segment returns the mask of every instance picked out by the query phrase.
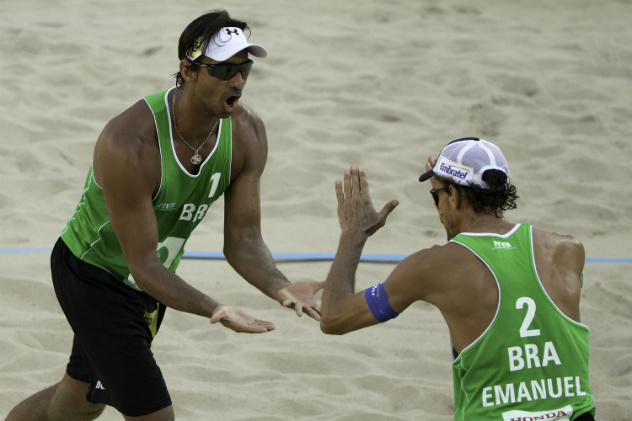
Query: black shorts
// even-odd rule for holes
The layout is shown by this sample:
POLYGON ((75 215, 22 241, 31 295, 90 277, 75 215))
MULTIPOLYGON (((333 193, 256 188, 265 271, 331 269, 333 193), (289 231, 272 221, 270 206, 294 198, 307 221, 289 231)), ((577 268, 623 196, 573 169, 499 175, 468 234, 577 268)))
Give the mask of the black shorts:
POLYGON ((114 407, 123 414, 129 416, 140 416, 149 414, 171 405, 171 400, 163 377, 150 348, 152 340, 164 317, 165 306, 144 292, 137 291, 123 284, 107 272, 75 257, 63 241, 59 238, 51 254, 51 266, 53 283, 57 298, 74 332, 73 346, 66 372, 71 378, 91 384, 86 399, 94 403, 103 403, 114 407))

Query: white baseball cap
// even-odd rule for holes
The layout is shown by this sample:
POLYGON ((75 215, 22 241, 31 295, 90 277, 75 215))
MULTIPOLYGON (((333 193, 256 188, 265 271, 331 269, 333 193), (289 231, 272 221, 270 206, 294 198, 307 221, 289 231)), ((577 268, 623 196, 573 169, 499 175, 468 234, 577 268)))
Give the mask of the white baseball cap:
POLYGON ((482 177, 484 172, 492 169, 501 171, 506 174, 508 181, 510 173, 506 159, 498 147, 494 144, 485 140, 474 137, 467 137, 452 141, 443 149, 437 159, 433 169, 421 175, 418 180, 422 182, 436 175, 450 180, 456 184, 464 186, 476 185, 485 189, 489 187, 482 177))
POLYGON ((263 57, 267 56, 267 51, 263 46, 256 44, 249 43, 241 28, 235 27, 223 27, 209 43, 205 51, 201 50, 201 40, 199 37, 187 53, 188 58, 192 61, 203 55, 204 55, 216 61, 221 62, 225 61, 242 50, 247 49, 249 53, 257 57, 263 57))

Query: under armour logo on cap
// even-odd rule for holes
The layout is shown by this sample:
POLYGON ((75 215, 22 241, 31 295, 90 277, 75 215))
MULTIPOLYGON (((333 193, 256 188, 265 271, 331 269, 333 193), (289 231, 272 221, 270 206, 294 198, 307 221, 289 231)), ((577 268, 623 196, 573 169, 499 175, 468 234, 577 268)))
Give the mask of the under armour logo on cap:
POLYGON ((221 29, 209 43, 205 51, 203 53, 201 47, 202 42, 201 38, 197 38, 194 42, 189 52, 188 57, 190 60, 194 60, 203 55, 220 62, 225 61, 242 50, 247 49, 249 53, 257 57, 265 57, 268 53, 262 45, 248 43, 247 39, 242 30, 236 27, 225 27, 221 29))
POLYGON ((235 41, 247 42, 246 38, 243 32, 240 28, 232 27, 226 27, 221 30, 214 39, 213 42, 219 45, 224 45, 228 43, 233 42, 233 38, 237 38, 235 41))

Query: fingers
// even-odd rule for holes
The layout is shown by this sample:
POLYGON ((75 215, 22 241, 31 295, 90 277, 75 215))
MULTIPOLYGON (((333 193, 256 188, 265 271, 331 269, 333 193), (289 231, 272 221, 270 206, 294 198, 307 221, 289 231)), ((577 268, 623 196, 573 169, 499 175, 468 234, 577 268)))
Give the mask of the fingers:
POLYGON ((358 171, 359 185, 360 191, 360 195, 362 199, 365 203, 371 200, 369 192, 369 186, 368 179, 364 170, 364 169, 360 168, 358 171))
POLYGON ((238 323, 228 320, 221 320, 220 323, 224 326, 233 330, 238 333, 251 333, 255 334, 260 333, 266 333, 276 329, 273 323, 257 319, 253 319, 249 324, 238 323))
POLYGON ((320 307, 313 308, 306 306, 297 305, 293 303, 290 305, 285 306, 291 308, 293 307, 297 315, 301 318, 303 314, 305 314, 313 319, 317 321, 321 321, 320 312, 320 307))
POLYGON ((305 309, 305 314, 306 314, 313 319, 317 321, 320 321, 321 319, 320 312, 315 309, 309 308, 310 307, 306 308, 305 309))
POLYGON ((339 205, 343 204, 345 199, 343 190, 342 183, 340 180, 336 180, 335 184, 335 188, 337 200, 339 205))
POLYGON ((436 162, 431 155, 430 157, 429 155, 428 160, 425 165, 426 171, 429 171, 433 169, 436 162))
POLYGON ((225 327, 229 328, 238 333, 266 333, 270 331, 275 330, 275 326, 271 322, 267 322, 262 320, 255 319, 248 324, 240 323, 236 323, 231 320, 220 320, 220 323, 225 327))
POLYGON ((224 313, 223 309, 219 309, 221 310, 216 311, 213 313, 211 318, 210 319, 210 323, 213 324, 214 324, 220 321, 224 315, 224 313))
POLYGON ((319 281, 321 282, 316 282, 313 284, 314 286, 313 292, 315 293, 321 289, 322 289, 325 287, 326 283, 326 281, 319 281))
POLYGON ((290 299, 287 299, 281 304, 285 307, 294 309, 298 317, 302 317, 303 314, 305 314, 317 321, 321 321, 320 313, 320 309, 318 305, 314 308, 308 306, 304 306, 296 303, 290 299))
POLYGON ((351 199, 352 191, 352 184, 351 169, 346 169, 344 175, 344 195, 346 200, 347 200, 351 199))
POLYGON ((210 320, 210 324, 220 323, 225 327, 229 328, 238 333, 263 333, 274 330, 275 326, 273 323, 255 318, 238 309, 223 305, 220 305, 214 312, 210 320))
POLYGON ((281 302, 282 306, 294 309, 298 317, 302 317, 304 313, 315 320, 320 321, 320 307, 314 296, 316 292, 325 287, 325 281, 317 282, 313 281, 311 282, 299 283, 293 284, 292 288, 301 287, 301 289, 295 289, 296 293, 300 294, 303 298, 299 298, 293 294, 290 295, 281 302))
POLYGON ((384 220, 385 220, 390 213, 400 204, 397 200, 392 200, 387 203, 384 206, 380 212, 380 218, 384 220))
POLYGON ((354 194, 359 195, 364 198, 362 191, 366 188, 366 195, 368 195, 368 182, 366 179, 366 175, 363 169, 358 169, 357 165, 352 165, 350 168, 345 170, 344 175, 344 181, 336 180, 335 185, 337 199, 339 204, 342 204, 346 200, 352 199, 354 194), (364 175, 364 181, 360 180, 364 175))
POLYGON ((295 301, 290 298, 288 298, 281 303, 285 307, 294 309, 298 317, 302 317, 303 313, 303 306, 301 305, 297 305, 295 301))

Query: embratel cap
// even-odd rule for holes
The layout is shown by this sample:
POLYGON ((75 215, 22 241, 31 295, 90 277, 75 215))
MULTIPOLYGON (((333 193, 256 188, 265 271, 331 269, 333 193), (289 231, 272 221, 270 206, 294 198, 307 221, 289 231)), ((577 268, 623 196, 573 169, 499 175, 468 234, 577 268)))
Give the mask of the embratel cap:
POLYGON ((485 188, 490 188, 482 179, 483 173, 488 170, 492 169, 499 170, 505 173, 508 179, 510 174, 507 162, 504 156, 498 147, 494 144, 485 140, 474 137, 467 137, 452 141, 443 149, 437 159, 433 169, 423 174, 419 177, 419 181, 423 182, 435 175, 448 179, 459 185, 467 186, 472 184, 485 188))

